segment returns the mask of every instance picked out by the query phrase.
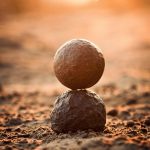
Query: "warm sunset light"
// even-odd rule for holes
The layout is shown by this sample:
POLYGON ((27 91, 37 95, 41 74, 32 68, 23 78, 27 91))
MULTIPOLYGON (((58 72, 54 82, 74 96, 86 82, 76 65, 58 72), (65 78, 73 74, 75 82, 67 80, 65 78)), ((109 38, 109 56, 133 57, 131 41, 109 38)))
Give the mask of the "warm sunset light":
POLYGON ((68 6, 66 5, 73 6, 84 6, 92 4, 95 4, 101 2, 98 0, 42 0, 40 1, 48 5, 55 4, 61 5, 65 5, 68 6))
POLYGON ((92 2, 92 0, 72 0, 74 1, 70 0, 63 0, 67 2, 67 3, 79 5, 86 4, 92 2))
POLYGON ((74 5, 82 5, 87 4, 91 2, 98 1, 96 0, 43 0, 43 1, 51 3, 51 2, 58 3, 66 3, 74 5))
POLYGON ((148 150, 150 146, 150 60, 150 39, 149 32, 150 24, 149 20, 150 16, 150 0, 1 0, 0 3, 0 150, 65 150, 148 150))

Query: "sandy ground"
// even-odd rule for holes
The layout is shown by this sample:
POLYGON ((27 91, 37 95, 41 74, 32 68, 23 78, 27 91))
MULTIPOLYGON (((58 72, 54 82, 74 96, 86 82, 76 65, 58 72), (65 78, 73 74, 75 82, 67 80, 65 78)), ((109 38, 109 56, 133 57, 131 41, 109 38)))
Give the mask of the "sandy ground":
POLYGON ((52 110, 55 98, 62 93, 55 93, 51 94, 44 92, 39 91, 31 92, 26 92, 22 93, 16 92, 8 93, 1 90, 0 103, 0 132, 0 145, 1 149, 35 149, 50 149, 48 150, 57 149, 88 149, 119 150, 126 150, 124 149, 132 150, 137 149, 144 150, 148 150, 150 147, 150 105, 149 100, 150 96, 149 92, 146 92, 147 87, 142 86, 143 91, 141 91, 139 86, 133 85, 127 90, 121 90, 112 86, 104 87, 96 93, 101 93, 101 95, 105 95, 103 98, 106 105, 107 111, 107 123, 104 132, 95 132, 91 130, 85 131, 79 131, 75 133, 57 134, 52 131, 50 127, 50 123, 49 118, 51 110, 52 110))
POLYGON ((149 82, 150 72, 150 64, 149 60, 150 52, 150 38, 148 33, 149 23, 149 16, 147 12, 139 11, 125 13, 107 12, 96 9, 87 9, 62 12, 39 17, 28 15, 12 17, 2 21, 0 31, 0 149, 50 149, 81 149, 85 150, 89 149, 115 150, 133 150, 135 149, 146 150, 150 149, 150 86, 149 82), (85 38, 97 44, 103 51, 106 61, 106 66, 104 74, 99 83, 90 89, 94 91, 102 97, 105 103, 107 111, 107 123, 104 132, 95 132, 90 130, 86 131, 78 131, 77 133, 57 134, 52 131, 50 127, 49 117, 55 101, 56 97, 66 90, 56 79, 53 72, 53 57, 56 50, 62 43, 73 38, 85 38))

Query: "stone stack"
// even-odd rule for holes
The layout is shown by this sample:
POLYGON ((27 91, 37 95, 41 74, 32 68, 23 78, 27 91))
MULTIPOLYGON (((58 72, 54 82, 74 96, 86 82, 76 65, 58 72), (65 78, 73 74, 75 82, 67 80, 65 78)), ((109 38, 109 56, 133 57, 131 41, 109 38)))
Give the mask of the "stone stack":
POLYGON ((71 89, 71 90, 64 93, 57 98, 53 109, 50 116, 51 126, 52 130, 58 133, 62 133, 70 131, 74 132, 78 130, 86 130, 91 129, 95 131, 103 131, 106 121, 106 112, 104 103, 98 95, 92 92, 85 89, 92 86, 98 82, 102 75, 104 70, 105 63, 104 58, 102 53, 98 47, 92 43, 86 40, 82 39, 73 39, 60 47, 57 51, 54 58, 54 71, 56 76, 61 83, 67 87, 71 89))

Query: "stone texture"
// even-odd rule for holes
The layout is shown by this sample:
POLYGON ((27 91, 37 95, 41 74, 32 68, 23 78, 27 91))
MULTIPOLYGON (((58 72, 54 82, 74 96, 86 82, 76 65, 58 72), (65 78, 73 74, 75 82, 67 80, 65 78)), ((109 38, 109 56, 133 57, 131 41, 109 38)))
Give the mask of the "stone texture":
POLYGON ((96 95, 96 94, 86 90, 75 90, 73 91, 69 91, 65 93, 64 93, 56 99, 55 105, 50 117, 51 125, 52 130, 53 130, 58 133, 63 132, 82 130, 86 130, 91 129, 95 131, 98 131, 103 130, 106 122, 106 113, 105 106, 101 98, 96 95))
POLYGON ((96 84, 101 77, 103 73, 105 64, 104 58, 100 50, 95 45, 88 41, 79 39, 75 39, 66 43, 58 49, 55 55, 54 60, 54 71, 56 76, 61 83, 67 87, 71 89, 83 89, 88 88, 96 84))

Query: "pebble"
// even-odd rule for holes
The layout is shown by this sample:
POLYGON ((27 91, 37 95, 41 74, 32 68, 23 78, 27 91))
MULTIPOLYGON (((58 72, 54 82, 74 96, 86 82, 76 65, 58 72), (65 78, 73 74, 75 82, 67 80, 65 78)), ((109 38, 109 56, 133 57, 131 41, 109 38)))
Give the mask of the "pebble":
POLYGON ((6 123, 5 125, 8 126, 14 126, 22 124, 24 122, 19 118, 11 118, 13 119, 9 119, 6 123))
POLYGON ((132 121, 127 121, 127 122, 126 126, 128 127, 132 127, 136 124, 132 121))
POLYGON ((137 100, 135 99, 131 99, 127 101, 126 104, 127 105, 132 105, 137 103, 137 100))
POLYGON ((107 115, 112 116, 117 116, 118 114, 118 110, 114 109, 110 110, 107 114, 107 115))
POLYGON ((126 111, 121 111, 120 116, 120 118, 125 119, 131 119, 131 115, 130 112, 126 111))
POLYGON ((141 132, 143 133, 147 133, 148 132, 146 128, 141 128, 141 132))
POLYGON ((147 118, 144 122, 145 125, 150 126, 150 118, 147 118))

